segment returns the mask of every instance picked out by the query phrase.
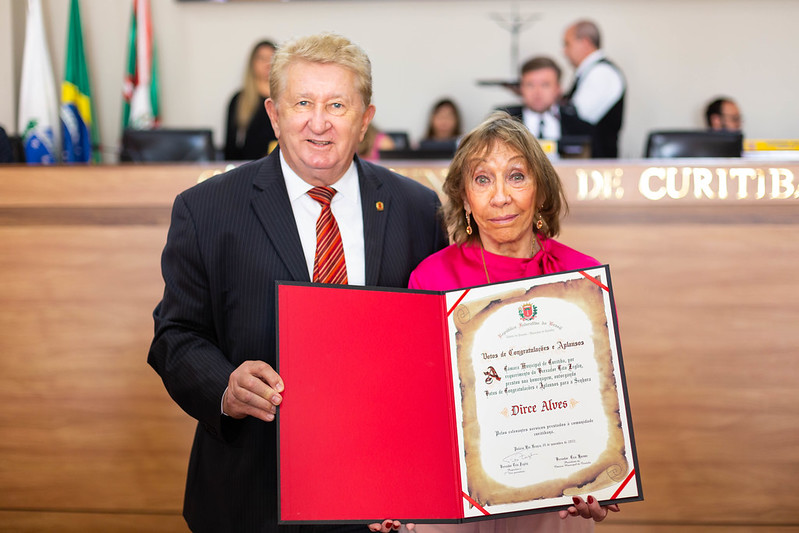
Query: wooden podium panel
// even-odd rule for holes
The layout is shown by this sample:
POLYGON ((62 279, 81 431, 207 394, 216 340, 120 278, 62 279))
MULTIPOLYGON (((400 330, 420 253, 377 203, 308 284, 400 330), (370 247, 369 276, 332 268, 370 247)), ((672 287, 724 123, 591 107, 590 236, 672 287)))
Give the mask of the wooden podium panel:
MULTIPOLYGON (((596 529, 622 533, 799 531, 799 477, 799 400, 796 329, 799 318, 798 166, 792 163, 736 160, 722 162, 594 161, 558 163, 572 208, 558 240, 611 265, 641 476, 646 479, 646 501, 626 505, 596 529), (747 197, 736 199, 737 189, 729 186, 727 198, 701 196, 708 190, 718 193, 718 171, 745 168, 747 197), (684 171, 690 181, 684 197, 650 200, 639 195, 642 174, 651 168, 645 190, 664 192, 671 172, 679 192, 684 171)), ((175 194, 222 167, 218 166, 146 165, 75 167, 0 166, 0 443, 0 531, 38 530, 83 531, 186 531, 180 512, 194 422, 173 403, 145 359, 152 334, 151 312, 161 296, 160 259, 175 194)), ((402 164, 409 175, 438 189, 447 163, 402 164)))

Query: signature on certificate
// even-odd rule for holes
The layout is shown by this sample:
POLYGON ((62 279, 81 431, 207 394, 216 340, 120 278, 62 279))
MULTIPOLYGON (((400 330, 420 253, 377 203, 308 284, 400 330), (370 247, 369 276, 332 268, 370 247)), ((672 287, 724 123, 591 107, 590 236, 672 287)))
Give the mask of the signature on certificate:
POLYGON ((506 464, 510 463, 514 463, 524 459, 528 459, 538 454, 535 452, 523 450, 524 451, 518 451, 510 455, 503 458, 502 462, 506 464))

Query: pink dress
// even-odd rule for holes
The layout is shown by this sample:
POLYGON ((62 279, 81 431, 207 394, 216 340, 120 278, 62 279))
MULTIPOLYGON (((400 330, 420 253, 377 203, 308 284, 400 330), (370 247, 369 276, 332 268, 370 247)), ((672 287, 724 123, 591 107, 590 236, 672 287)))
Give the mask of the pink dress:
MULTIPOLYGON (((479 245, 451 245, 425 259, 411 274, 408 288, 431 290, 449 290, 486 284, 486 268, 491 282, 498 282, 601 265, 597 260, 559 243, 554 240, 539 236, 540 251, 531 259, 519 259, 483 252, 485 259, 485 269, 479 245)), ((458 524, 417 524, 415 531, 421 533, 583 533, 594 531, 593 520, 572 517, 562 520, 556 512, 540 514, 527 515, 458 524)))
POLYGON ((484 251, 481 257, 481 246, 471 244, 451 245, 423 260, 411 274, 408 288, 430 290, 450 290, 489 283, 486 278, 486 268, 491 282, 493 283, 571 270, 587 268, 600 265, 596 259, 581 253, 554 240, 539 235, 540 250, 533 258, 522 259, 503 256, 484 251), (483 255, 485 259, 484 269, 483 255))

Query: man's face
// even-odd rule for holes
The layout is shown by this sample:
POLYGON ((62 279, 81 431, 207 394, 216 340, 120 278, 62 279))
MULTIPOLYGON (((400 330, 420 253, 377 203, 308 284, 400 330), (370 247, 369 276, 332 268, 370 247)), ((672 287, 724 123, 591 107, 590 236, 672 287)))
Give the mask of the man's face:
POLYGON ((564 54, 572 65, 574 68, 578 67, 585 57, 587 57, 591 52, 591 46, 587 39, 577 38, 575 27, 571 27, 564 33, 564 54))
POLYGON ((356 76, 352 71, 335 64, 314 63, 300 60, 289 65, 286 71, 285 85, 276 102, 271 99, 266 100, 266 108, 279 141, 281 151, 290 167, 305 181, 315 186, 330 185, 338 181, 350 165, 359 143, 362 139, 375 111, 374 106, 365 107, 361 95, 356 88, 356 76))
POLYGON ((742 120, 739 108, 734 102, 728 101, 723 101, 721 108, 721 115, 719 116, 720 124, 720 129, 728 131, 740 131, 742 126, 742 120))
POLYGON ((521 96, 526 107, 538 113, 541 113, 549 109, 560 97, 561 91, 556 72, 553 68, 543 68, 526 72, 522 77, 520 87, 521 96))

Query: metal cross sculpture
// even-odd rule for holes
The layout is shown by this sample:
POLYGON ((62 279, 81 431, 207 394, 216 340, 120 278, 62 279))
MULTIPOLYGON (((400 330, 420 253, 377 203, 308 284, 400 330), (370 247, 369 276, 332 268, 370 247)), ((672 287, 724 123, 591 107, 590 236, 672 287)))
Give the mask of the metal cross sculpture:
POLYGON ((519 60, 519 35, 524 28, 539 18, 539 14, 531 14, 522 16, 519 12, 518 2, 511 2, 511 11, 509 15, 498 13, 490 13, 490 18, 496 22, 504 29, 508 30, 511 36, 511 48, 510 52, 511 62, 511 74, 514 79, 518 77, 520 65, 519 60))

